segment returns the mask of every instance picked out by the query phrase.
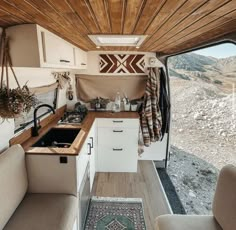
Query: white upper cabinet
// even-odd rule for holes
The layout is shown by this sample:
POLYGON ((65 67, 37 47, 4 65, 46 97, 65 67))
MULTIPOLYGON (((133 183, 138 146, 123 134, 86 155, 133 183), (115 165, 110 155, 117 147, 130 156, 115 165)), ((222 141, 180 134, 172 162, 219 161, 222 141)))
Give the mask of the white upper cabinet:
POLYGON ((45 29, 35 24, 28 24, 24 25, 19 25, 11 27, 7 29, 7 33, 10 38, 10 50, 12 61, 14 67, 43 67, 56 68, 85 69, 87 65, 87 53, 76 47, 59 37, 45 29))
POLYGON ((56 65, 63 66, 75 66, 75 58, 74 54, 75 52, 75 48, 71 45, 65 41, 59 38, 51 33, 43 31, 41 31, 42 48, 43 56, 43 62, 44 66, 45 64, 50 66, 51 65, 58 66, 56 65))
POLYGON ((76 66, 80 69, 87 69, 87 52, 84 51, 78 48, 75 51, 75 60, 76 66))

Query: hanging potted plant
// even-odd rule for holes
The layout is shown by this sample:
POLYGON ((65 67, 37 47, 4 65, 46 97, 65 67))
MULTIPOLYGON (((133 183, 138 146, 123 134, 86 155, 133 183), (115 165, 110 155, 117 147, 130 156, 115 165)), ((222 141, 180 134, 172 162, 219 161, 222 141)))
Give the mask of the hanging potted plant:
POLYGON ((29 112, 31 108, 37 105, 38 101, 34 94, 31 93, 25 84, 22 88, 18 81, 14 71, 12 67, 12 64, 9 52, 9 40, 6 36, 5 30, 3 30, 0 42, 1 58, 1 70, 0 93, 0 117, 3 119, 14 118, 18 116, 23 112, 29 112), (17 84, 17 88, 10 88, 9 83, 9 78, 8 67, 11 71, 17 84))

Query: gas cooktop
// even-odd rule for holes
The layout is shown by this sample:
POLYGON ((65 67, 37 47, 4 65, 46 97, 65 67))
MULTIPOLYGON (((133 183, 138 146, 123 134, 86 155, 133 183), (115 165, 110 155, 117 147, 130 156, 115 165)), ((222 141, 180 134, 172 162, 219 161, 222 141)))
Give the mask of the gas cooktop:
POLYGON ((63 116, 59 122, 57 123, 60 124, 75 124, 80 125, 85 117, 86 115, 87 114, 83 114, 76 112, 65 112, 63 116))

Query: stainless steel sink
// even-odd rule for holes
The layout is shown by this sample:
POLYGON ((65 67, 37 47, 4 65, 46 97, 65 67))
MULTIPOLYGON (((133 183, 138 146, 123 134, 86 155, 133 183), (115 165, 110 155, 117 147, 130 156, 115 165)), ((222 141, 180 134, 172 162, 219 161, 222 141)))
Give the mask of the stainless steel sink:
POLYGON ((69 148, 73 142, 80 131, 80 129, 70 129, 56 128, 52 128, 34 144, 33 143, 32 147, 45 147, 64 148, 69 148))

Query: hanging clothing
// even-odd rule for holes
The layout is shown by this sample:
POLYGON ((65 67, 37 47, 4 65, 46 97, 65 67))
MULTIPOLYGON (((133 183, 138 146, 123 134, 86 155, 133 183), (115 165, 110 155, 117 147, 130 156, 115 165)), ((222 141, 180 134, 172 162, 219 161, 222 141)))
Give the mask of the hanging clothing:
POLYGON ((160 68, 160 92, 159 105, 161 113, 162 120, 161 135, 161 140, 162 140, 166 132, 167 134, 169 130, 170 112, 170 102, 168 94, 166 87, 166 76, 164 68, 160 68))
POLYGON ((150 68, 150 70, 146 86, 145 94, 144 95, 144 99, 140 115, 140 120, 142 136, 143 140, 141 139, 140 138, 139 145, 139 153, 143 152, 142 145, 142 144, 146 146, 150 146, 151 142, 155 142, 161 139, 161 133, 162 121, 161 112, 159 107, 160 87, 160 72, 159 68, 150 68))

